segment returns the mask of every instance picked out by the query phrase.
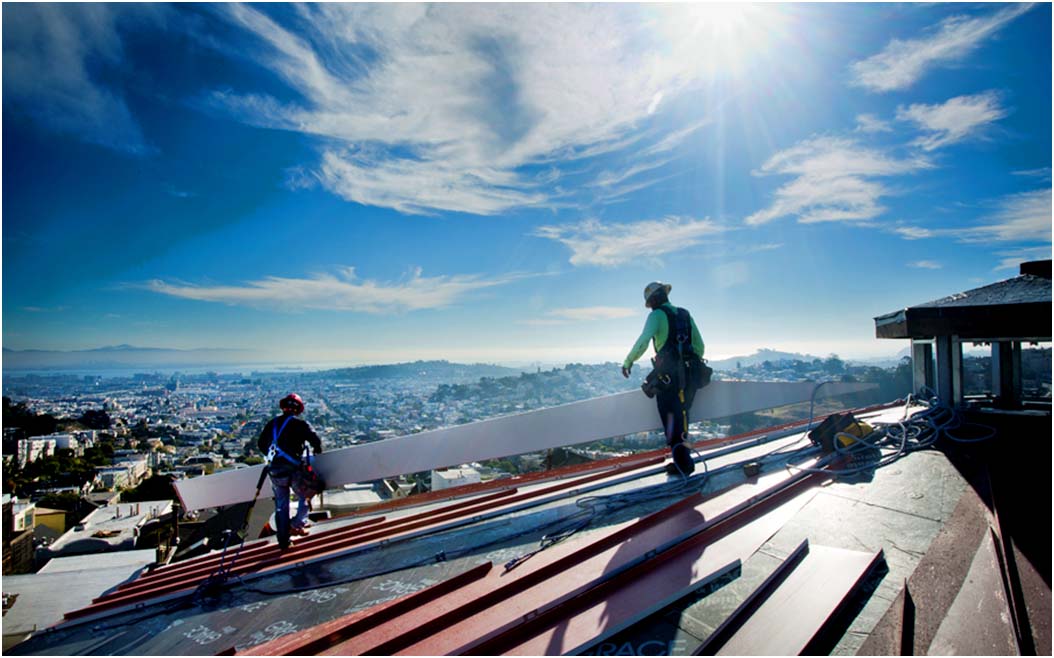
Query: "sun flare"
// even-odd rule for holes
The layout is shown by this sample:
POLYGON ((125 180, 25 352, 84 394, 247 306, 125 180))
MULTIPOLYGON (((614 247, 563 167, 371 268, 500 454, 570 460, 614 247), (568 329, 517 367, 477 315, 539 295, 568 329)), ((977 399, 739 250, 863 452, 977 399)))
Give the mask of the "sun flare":
POLYGON ((694 3, 671 6, 667 16, 672 47, 697 60, 703 69, 736 73, 770 49, 772 36, 778 31, 782 16, 779 6, 743 3, 694 3))

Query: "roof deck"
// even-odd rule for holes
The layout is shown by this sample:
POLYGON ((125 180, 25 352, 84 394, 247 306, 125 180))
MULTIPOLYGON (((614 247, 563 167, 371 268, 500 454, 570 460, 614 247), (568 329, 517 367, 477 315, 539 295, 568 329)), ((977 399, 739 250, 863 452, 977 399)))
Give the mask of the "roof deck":
MULTIPOLYGON (((271 539, 245 543, 227 587, 211 598, 195 588, 220 565, 214 554, 155 569, 68 614, 64 623, 17 646, 11 653, 172 654, 260 653, 407 654, 488 653, 691 653, 712 648, 703 645, 805 544, 810 555, 791 568, 785 584, 804 573, 831 579, 831 601, 803 605, 779 585, 766 601, 784 601, 781 615, 803 609, 828 609, 822 618, 803 620, 810 652, 899 653, 904 637, 905 598, 920 601, 910 641, 914 651, 977 652, 981 644, 964 647, 954 620, 963 618, 961 584, 994 577, 988 557, 1008 545, 988 530, 991 513, 978 484, 977 465, 951 445, 913 452, 888 465, 845 478, 807 470, 818 458, 800 425, 696 445, 698 468, 690 480, 666 477, 661 451, 449 490, 320 523, 288 553, 280 554, 271 539), (824 573, 821 555, 839 556, 834 573, 824 573), (758 463, 761 472, 748 478, 744 464, 758 463)), ((1012 597, 993 591, 980 600, 993 613, 973 622, 986 653, 1015 653, 1021 649, 1012 597)), ((897 422, 908 410, 901 405, 857 414, 873 422, 897 422)), ((1035 549, 1019 542, 1011 547, 1023 565, 1035 561, 1035 549)), ((1047 623, 1031 641, 1049 651, 1049 588, 1047 584, 1047 623)), ((1042 588, 1042 563, 1031 581, 1026 573, 1019 582, 1042 588)), ((1024 619, 1035 619, 1035 610, 1026 609, 1024 619)), ((1045 572, 1049 584, 1049 542, 1045 572)))

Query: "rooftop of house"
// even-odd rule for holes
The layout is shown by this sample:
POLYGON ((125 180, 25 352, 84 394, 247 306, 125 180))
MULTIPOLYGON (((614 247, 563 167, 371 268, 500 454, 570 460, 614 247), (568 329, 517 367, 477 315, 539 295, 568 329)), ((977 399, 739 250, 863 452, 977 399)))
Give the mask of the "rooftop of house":
POLYGON ((129 544, 134 545, 137 532, 146 522, 172 512, 173 503, 171 500, 108 504, 95 510, 50 545, 49 550, 52 554, 69 553, 91 553, 109 551, 129 544))
POLYGON ((968 306, 987 306, 1005 304, 1018 304, 1051 301, 1051 279, 1028 274, 1023 274, 1013 278, 954 294, 932 301, 913 306, 913 308, 963 307, 968 306))
POLYGON ((381 503, 382 499, 374 490, 371 485, 346 485, 338 490, 328 490, 321 496, 320 507, 334 509, 341 508, 364 507, 381 503))
POLYGON ((476 469, 471 467, 462 467, 460 468, 450 468, 434 471, 435 476, 445 480, 457 480, 469 477, 478 477, 480 472, 476 469))
POLYGON ((62 621, 64 611, 77 606, 89 605, 92 599, 132 577, 155 560, 155 552, 151 550, 131 550, 98 555, 57 558, 51 559, 37 574, 5 575, 3 579, 3 595, 18 595, 13 604, 5 613, 3 619, 3 652, 33 633, 62 621))
POLYGON ((1051 338, 1051 308, 1052 292, 1049 260, 1021 264, 1021 274, 1012 278, 912 306, 876 317, 876 332, 879 338, 916 338, 940 335, 956 335, 963 338, 1051 338))
MULTIPOLYGON (((791 570, 784 583, 809 575, 828 585, 800 590, 833 596, 831 602, 802 604, 779 585, 754 615, 773 607, 786 619, 826 610, 820 619, 804 619, 790 628, 819 628, 803 647, 815 653, 900 653, 906 640, 913 652, 990 653, 1050 650, 1050 532, 1022 515, 1016 480, 1049 483, 1050 413, 971 418, 995 428, 994 438, 976 445, 945 440, 879 463, 866 449, 834 472, 812 470, 818 457, 802 422, 695 445, 698 469, 690 479, 670 478, 663 472, 664 450, 409 497, 320 523, 288 553, 279 553, 272 539, 248 541, 236 555, 211 554, 153 569, 76 609, 66 606, 64 622, 27 640, 7 653, 201 654, 222 652, 367 654, 424 653, 693 653, 724 631, 722 625, 782 568, 791 570), (1012 592, 963 585, 1001 583, 997 554, 1015 557, 1020 592, 1039 590, 1040 608, 1021 605, 1012 592), (998 458, 1004 445, 1018 445, 1031 436, 1037 456, 1026 465, 998 458), (200 587, 233 559, 235 565, 224 587, 200 587), (904 601, 916 601, 911 637, 905 640, 904 601), (1018 514, 1001 514, 991 500, 1000 499, 1018 514), (804 541, 811 557, 797 558, 804 541)), ((856 413, 871 424, 895 423, 917 409, 900 404, 856 413)), ((1039 520, 1049 524, 1049 495, 1029 498, 1039 520)), ((763 639, 790 642, 787 633, 774 630, 763 639)))
POLYGON ((106 491, 100 492, 92 492, 84 496, 91 502, 98 505, 108 505, 119 500, 121 495, 120 492, 106 491))

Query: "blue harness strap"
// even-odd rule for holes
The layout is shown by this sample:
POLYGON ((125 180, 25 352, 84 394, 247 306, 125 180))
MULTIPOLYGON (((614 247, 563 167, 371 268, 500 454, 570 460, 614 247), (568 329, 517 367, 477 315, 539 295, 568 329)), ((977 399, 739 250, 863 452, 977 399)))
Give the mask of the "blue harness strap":
POLYGON ((302 461, 298 458, 294 458, 284 451, 278 446, 278 439, 287 424, 294 417, 290 414, 282 424, 280 428, 278 427, 277 418, 275 420, 276 422, 272 425, 273 437, 271 448, 275 453, 293 464, 299 465, 302 461))

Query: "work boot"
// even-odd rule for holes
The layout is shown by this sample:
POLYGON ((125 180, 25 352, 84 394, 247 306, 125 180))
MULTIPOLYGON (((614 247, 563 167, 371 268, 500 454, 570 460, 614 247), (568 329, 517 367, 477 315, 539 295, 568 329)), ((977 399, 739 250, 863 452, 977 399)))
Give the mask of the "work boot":
POLYGON ((686 476, 691 475, 695 469, 695 465, 688 447, 683 443, 679 443, 672 448, 672 457, 675 464, 680 473, 686 476))

